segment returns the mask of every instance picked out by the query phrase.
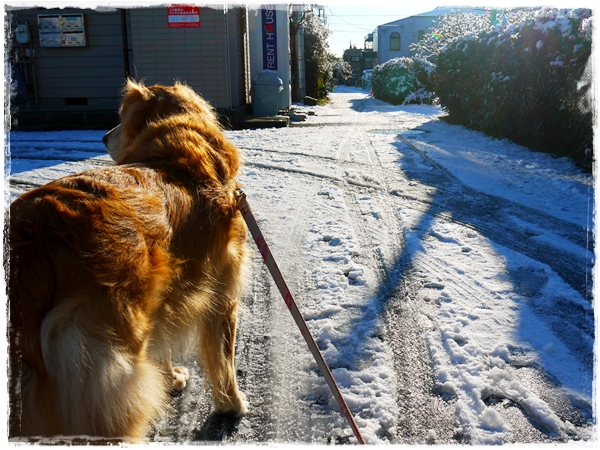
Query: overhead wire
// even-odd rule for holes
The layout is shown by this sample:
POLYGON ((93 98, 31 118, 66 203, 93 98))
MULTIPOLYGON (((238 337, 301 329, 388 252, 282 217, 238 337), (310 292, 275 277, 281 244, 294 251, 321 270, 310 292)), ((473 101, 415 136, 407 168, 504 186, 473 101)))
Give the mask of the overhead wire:
POLYGON ((352 26, 358 29, 363 31, 372 32, 372 29, 367 29, 351 23, 347 21, 340 16, 334 13, 333 12, 329 6, 327 8, 329 11, 330 15, 331 15, 339 19, 348 25, 352 26))

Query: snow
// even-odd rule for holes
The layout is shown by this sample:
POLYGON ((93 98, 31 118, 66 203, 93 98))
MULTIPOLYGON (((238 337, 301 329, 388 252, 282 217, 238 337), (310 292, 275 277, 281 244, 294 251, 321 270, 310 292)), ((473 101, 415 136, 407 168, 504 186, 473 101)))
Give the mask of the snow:
MULTIPOLYGON (((415 248, 417 266, 425 272, 435 273, 440 281, 434 287, 440 291, 436 300, 440 306, 437 322, 438 328, 429 339, 435 356, 439 382, 445 391, 457 394, 464 403, 458 418, 468 426, 477 426, 482 430, 489 430, 492 422, 494 430, 505 433, 506 429, 481 401, 482 393, 501 395, 510 399, 520 398, 519 404, 555 430, 560 431, 564 426, 547 406, 531 398, 516 382, 510 365, 539 364, 559 379, 565 388, 574 394, 589 400, 592 394, 589 383, 585 383, 587 370, 564 346, 535 314, 527 303, 527 299, 515 292, 506 274, 516 271, 521 267, 539 268, 539 264, 498 245, 492 246, 483 239, 452 224, 434 223, 432 230, 437 233, 427 240, 416 236, 410 241, 415 248), (464 281, 459 287, 445 282, 458 273, 464 281), (442 239, 450 234, 455 240, 442 239)), ((549 305, 554 296, 567 296, 576 300, 585 307, 590 307, 546 267, 540 267, 544 275, 551 279, 552 289, 547 286, 542 294, 549 305)), ((493 438, 482 431, 478 437, 484 443, 502 443, 504 436, 500 432, 493 438)))
POLYGON ((547 33, 549 29, 558 28, 561 34, 565 36, 569 35, 572 31, 571 19, 589 13, 584 9, 571 9, 573 10, 544 7, 537 11, 535 15, 535 28, 544 32, 547 33))
MULTIPOLYGON (((397 379, 388 345, 383 339, 381 270, 392 271, 400 252, 409 258, 422 287, 416 293, 419 302, 436 306, 422 317, 430 326, 425 338, 430 353, 437 391, 456 399, 456 430, 469 435, 472 444, 497 444, 510 442, 512 425, 484 399, 499 395, 518 403, 528 415, 558 436, 572 436, 572 425, 559 418, 552 408, 520 379, 519 367, 542 368, 568 397, 591 406, 593 370, 583 356, 593 353, 593 336, 572 324, 569 339, 557 331, 561 310, 578 310, 583 317, 593 317, 592 305, 548 265, 490 240, 485 234, 443 215, 392 202, 389 195, 411 163, 424 174, 435 164, 463 184, 482 193, 521 205, 589 230, 593 206, 593 178, 566 159, 560 159, 440 121, 443 110, 429 105, 390 106, 354 88, 339 87, 332 96, 334 105, 300 108, 316 112, 303 127, 225 132, 228 138, 243 151, 246 163, 239 179, 284 276, 300 291, 297 301, 368 444, 398 443, 396 426, 400 412, 394 391, 397 379), (409 144, 399 147, 398 134, 375 131, 417 128, 427 132, 404 139, 409 144), (404 154, 412 146, 425 162, 415 162, 404 154), (343 105, 355 105, 354 109, 339 114, 343 105), (387 172, 372 169, 378 161, 387 172)), ((57 177, 109 162, 100 139, 106 130, 62 132, 10 132, 10 180, 41 184, 57 177)), ((554 230, 514 217, 514 227, 536 240, 584 260, 593 261, 593 249, 580 246, 554 230)), ((299 357, 294 373, 297 401, 310 403, 311 398, 328 397, 328 408, 339 411, 309 357, 299 357)), ((351 436, 345 420, 336 413, 312 424, 314 434, 351 436)), ((428 199, 437 193, 416 178, 405 185, 428 199)), ((7 203, 22 191, 14 183, 5 193, 7 203)), ((422 442, 435 442, 440 430, 428 429, 422 442)), ((291 321, 278 332, 294 335, 291 321)), ((300 336, 292 339, 292 345, 304 346, 300 336)), ((244 312, 240 320, 253 320, 244 312)))
POLYGON ((434 142, 427 142, 427 135, 422 139, 421 147, 428 155, 455 175, 464 183, 487 193, 515 201, 526 206, 544 211, 562 219, 585 226, 593 190, 592 177, 579 171, 568 158, 555 158, 548 154, 531 152, 504 140, 493 140, 480 133, 455 126, 450 126, 440 121, 428 123, 423 129, 435 133, 444 132, 444 146, 440 147, 434 142))

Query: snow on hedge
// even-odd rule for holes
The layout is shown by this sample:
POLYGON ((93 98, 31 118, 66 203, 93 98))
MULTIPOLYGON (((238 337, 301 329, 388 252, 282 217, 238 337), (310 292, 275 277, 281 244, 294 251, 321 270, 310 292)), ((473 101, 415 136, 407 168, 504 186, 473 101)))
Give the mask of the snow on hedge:
POLYGON ((374 96, 394 104, 422 103, 431 104, 434 98, 434 94, 428 90, 428 80, 434 66, 426 60, 421 58, 414 58, 398 57, 390 60, 380 65, 376 66, 373 70, 371 82, 374 96))
POLYGON ((574 158, 581 166, 590 167, 592 159, 593 119, 589 99, 590 79, 585 77, 586 69, 591 51, 592 12, 588 9, 566 9, 542 8, 522 16, 519 22, 502 21, 482 32, 468 34, 447 44, 437 57, 433 81, 434 89, 452 122, 464 125, 495 137, 510 139, 531 149, 574 158))

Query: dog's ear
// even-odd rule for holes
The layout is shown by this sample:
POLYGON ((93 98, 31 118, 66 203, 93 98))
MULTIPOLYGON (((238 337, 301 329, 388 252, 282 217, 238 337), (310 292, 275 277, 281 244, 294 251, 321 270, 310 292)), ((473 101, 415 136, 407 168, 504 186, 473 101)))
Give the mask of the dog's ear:
POLYGON ((148 101, 152 95, 151 91, 141 82, 137 82, 129 77, 123 90, 124 96, 134 98, 141 102, 148 101))
POLYGON ((122 136, 122 143, 121 147, 127 147, 138 133, 146 127, 145 122, 148 117, 154 95, 151 90, 144 85, 143 81, 137 82, 129 77, 123 89, 123 97, 119 112, 121 119, 121 125, 120 132, 122 136))

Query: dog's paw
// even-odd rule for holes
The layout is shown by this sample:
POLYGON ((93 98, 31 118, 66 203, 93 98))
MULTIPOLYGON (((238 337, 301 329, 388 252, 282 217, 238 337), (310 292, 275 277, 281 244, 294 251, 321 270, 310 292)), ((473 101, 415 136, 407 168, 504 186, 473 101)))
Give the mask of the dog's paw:
POLYGON ((172 380, 171 389, 175 391, 182 391, 186 387, 187 381, 190 377, 188 369, 184 367, 174 367, 171 371, 172 380))
POLYGON ((240 417, 245 416, 248 412, 249 407, 249 403, 246 399, 245 393, 239 392, 239 397, 237 403, 237 410, 233 412, 233 413, 235 417, 240 417))
POLYGON ((227 398, 226 402, 222 402, 216 401, 214 405, 215 407, 215 412, 220 414, 229 415, 235 417, 241 417, 247 414, 249 408, 249 404, 244 393, 237 391, 237 395, 233 398, 229 397, 227 398))

